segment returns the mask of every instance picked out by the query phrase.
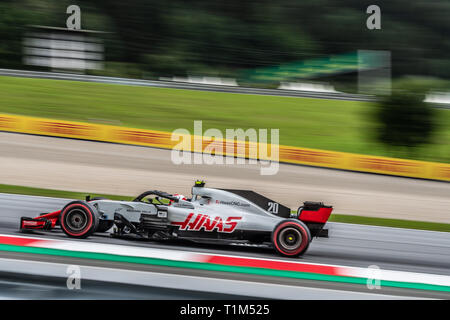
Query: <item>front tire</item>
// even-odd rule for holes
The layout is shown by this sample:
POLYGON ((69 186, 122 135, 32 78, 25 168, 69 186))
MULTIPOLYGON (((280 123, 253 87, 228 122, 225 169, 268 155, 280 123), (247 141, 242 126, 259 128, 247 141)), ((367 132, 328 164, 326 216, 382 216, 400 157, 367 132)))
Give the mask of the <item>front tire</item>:
POLYGON ((274 229, 272 233, 272 243, 277 253, 284 256, 295 257, 303 254, 308 248, 311 240, 311 236, 308 228, 303 222, 296 220, 289 220, 282 220, 274 229))
POLYGON ((99 223, 99 217, 97 211, 93 206, 86 202, 82 201, 73 201, 65 206, 61 212, 60 219, 61 228, 67 236, 74 238, 86 238, 92 234, 97 230, 99 223))

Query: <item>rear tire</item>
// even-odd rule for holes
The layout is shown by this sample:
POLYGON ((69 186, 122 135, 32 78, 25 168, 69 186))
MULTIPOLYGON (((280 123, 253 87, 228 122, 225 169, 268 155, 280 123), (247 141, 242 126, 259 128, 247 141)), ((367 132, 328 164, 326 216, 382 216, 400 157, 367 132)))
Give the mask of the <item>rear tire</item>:
POLYGON ((99 223, 99 216, 96 209, 88 203, 83 201, 73 201, 65 206, 61 212, 60 219, 61 228, 67 236, 74 238, 86 238, 92 234, 97 230, 99 223))
POLYGON ((296 220, 287 219, 280 222, 274 229, 272 233, 272 243, 277 253, 284 256, 295 257, 303 254, 308 248, 311 240, 311 236, 310 232, 308 228, 303 222, 296 220))

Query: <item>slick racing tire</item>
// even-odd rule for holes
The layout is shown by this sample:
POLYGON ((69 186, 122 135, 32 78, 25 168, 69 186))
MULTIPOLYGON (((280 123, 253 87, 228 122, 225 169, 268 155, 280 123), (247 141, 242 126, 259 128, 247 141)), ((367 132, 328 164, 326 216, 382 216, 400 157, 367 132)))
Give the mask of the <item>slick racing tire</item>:
POLYGON ((92 234, 97 230, 99 223, 99 216, 96 209, 88 203, 83 201, 73 201, 65 206, 61 211, 60 220, 60 224, 62 229, 67 236, 75 238, 86 238, 92 234))
POLYGON ((296 220, 287 219, 280 222, 274 229, 272 233, 272 242, 273 246, 277 253, 284 256, 295 257, 303 254, 308 248, 311 240, 311 236, 310 232, 308 228, 303 222, 296 220))

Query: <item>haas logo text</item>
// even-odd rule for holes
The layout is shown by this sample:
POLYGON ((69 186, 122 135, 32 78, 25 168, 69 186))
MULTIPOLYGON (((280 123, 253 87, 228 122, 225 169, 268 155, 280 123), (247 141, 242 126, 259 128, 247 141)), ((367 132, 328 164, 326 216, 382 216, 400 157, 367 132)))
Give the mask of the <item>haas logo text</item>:
POLYGON ((190 213, 187 217, 183 222, 172 222, 172 225, 178 225, 180 230, 195 231, 200 231, 202 230, 211 232, 215 230, 219 232, 230 233, 234 231, 238 223, 238 221, 242 219, 242 217, 228 217, 225 221, 220 217, 218 216, 214 218, 204 214, 198 214, 190 213))

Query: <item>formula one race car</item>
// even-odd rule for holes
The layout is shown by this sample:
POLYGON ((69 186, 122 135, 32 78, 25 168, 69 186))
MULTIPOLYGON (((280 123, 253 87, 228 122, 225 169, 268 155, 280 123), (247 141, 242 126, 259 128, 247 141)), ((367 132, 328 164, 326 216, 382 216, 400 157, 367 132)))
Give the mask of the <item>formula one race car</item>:
POLYGON ((159 191, 146 191, 132 201, 115 201, 102 198, 94 198, 86 197, 86 201, 74 201, 69 203, 61 210, 41 215, 35 218, 21 217, 20 230, 52 229, 58 224, 66 235, 73 238, 85 238, 96 232, 109 232, 111 236, 122 237, 132 236, 154 240, 184 239, 204 243, 228 244, 272 247, 281 255, 294 257, 303 254, 307 249, 313 237, 328 237, 328 231, 323 228, 331 213, 332 207, 319 202, 306 202, 294 213, 288 208, 253 191, 241 190, 206 188, 203 181, 197 181, 192 188, 192 200, 180 195, 174 195, 159 191))

